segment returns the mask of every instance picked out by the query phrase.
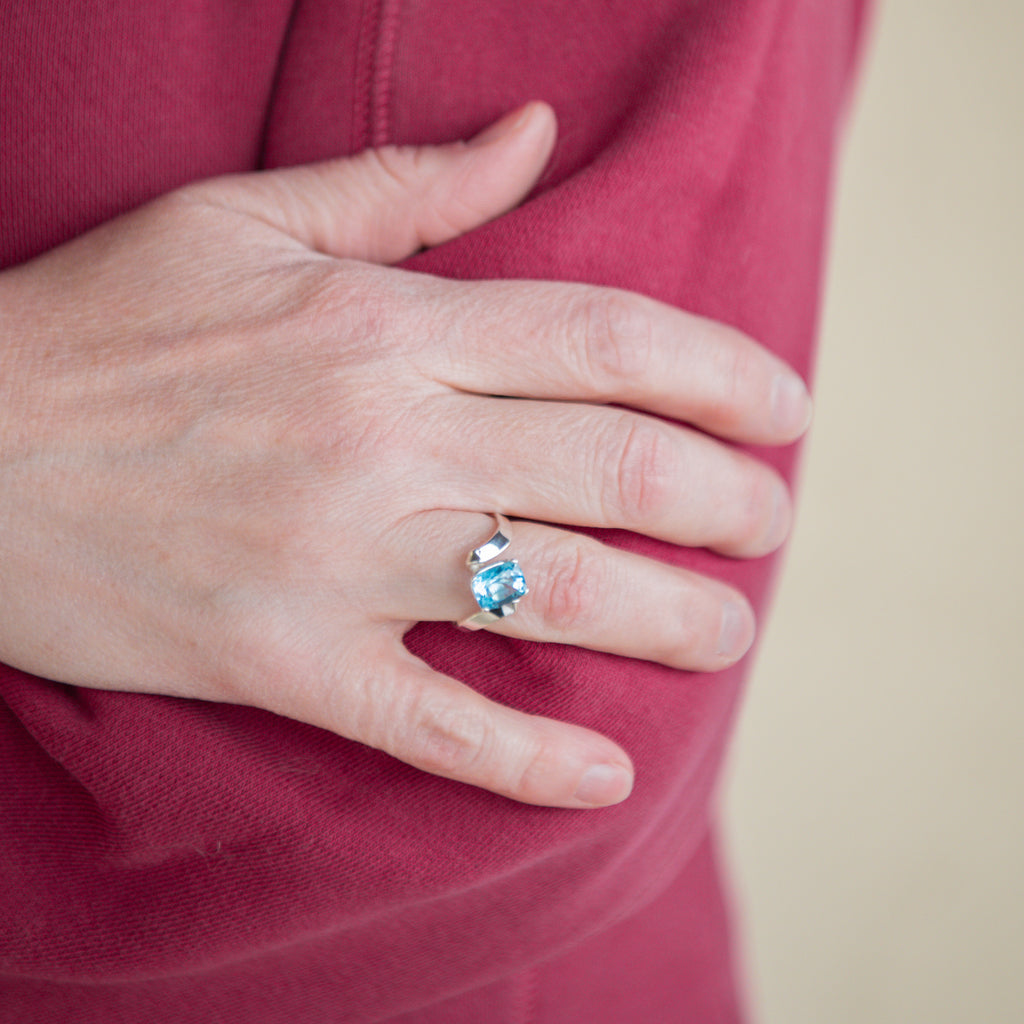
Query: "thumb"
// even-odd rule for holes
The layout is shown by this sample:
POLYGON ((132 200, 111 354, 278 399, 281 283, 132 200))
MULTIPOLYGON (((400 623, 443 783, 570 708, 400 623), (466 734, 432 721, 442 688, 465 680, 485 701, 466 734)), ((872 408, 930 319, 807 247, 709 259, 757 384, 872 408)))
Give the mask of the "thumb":
POLYGON ((465 233, 514 207, 537 181, 550 155, 557 131, 554 112, 546 103, 532 102, 504 116, 470 141, 436 146, 390 146, 367 150, 354 156, 278 170, 221 178, 207 184, 217 191, 215 201, 268 222, 309 248, 341 258, 354 258, 380 263, 397 262, 425 246, 434 246, 465 233))

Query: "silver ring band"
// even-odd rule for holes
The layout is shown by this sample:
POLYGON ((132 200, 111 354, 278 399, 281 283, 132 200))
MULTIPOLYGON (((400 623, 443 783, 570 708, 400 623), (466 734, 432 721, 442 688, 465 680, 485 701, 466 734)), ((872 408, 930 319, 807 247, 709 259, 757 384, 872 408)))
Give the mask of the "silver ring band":
POLYGON ((518 560, 500 559, 511 543, 511 527, 506 517, 498 513, 492 513, 496 523, 496 531, 485 543, 473 549, 466 558, 466 566, 473 574, 471 582, 471 592, 480 610, 459 622, 459 626, 472 630, 477 630, 514 614, 518 601, 529 592, 518 560))

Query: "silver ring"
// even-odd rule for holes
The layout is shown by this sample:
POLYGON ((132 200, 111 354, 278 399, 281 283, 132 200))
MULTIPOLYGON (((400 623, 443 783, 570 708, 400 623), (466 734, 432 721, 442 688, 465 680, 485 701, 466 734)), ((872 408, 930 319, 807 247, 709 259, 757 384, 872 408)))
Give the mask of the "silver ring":
POLYGON ((514 614, 518 601, 529 592, 525 578, 517 560, 500 558, 511 544, 511 527, 506 517, 497 513, 492 513, 496 523, 496 531, 485 543, 473 549, 466 558, 466 566, 473 574, 470 584, 472 594, 480 610, 457 624, 463 628, 477 630, 514 614))

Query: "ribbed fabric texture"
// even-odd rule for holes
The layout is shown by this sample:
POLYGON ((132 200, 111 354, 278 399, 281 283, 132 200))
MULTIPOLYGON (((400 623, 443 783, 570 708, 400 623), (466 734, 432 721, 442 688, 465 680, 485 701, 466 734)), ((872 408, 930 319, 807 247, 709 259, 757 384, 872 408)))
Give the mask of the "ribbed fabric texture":
MULTIPOLYGON (((749 658, 731 671, 708 676, 576 649, 422 623, 407 638, 412 651, 500 702, 601 730, 625 746, 638 768, 635 792, 624 804, 592 813, 532 807, 416 771, 360 744, 259 710, 162 697, 74 689, 0 666, 0 1021, 22 1024, 202 1024, 507 1022, 511 1024, 657 1024, 740 1020, 727 922, 708 836, 710 799, 749 658)), ((811 376, 832 158, 863 16, 858 0, 604 0, 600 3, 479 0, 41 0, 0 8, 0 267, 19 263, 181 183, 222 172, 287 165, 356 151, 370 144, 440 142, 467 136, 529 98, 555 106, 562 130, 551 165, 530 198, 512 214, 408 262, 413 269, 463 278, 524 277, 584 281, 633 289, 744 329, 811 376)), ((725 579, 745 591, 763 622, 778 558, 741 562, 624 533, 600 533, 604 541, 725 579)), ((798 448, 756 452, 793 480, 798 448)))

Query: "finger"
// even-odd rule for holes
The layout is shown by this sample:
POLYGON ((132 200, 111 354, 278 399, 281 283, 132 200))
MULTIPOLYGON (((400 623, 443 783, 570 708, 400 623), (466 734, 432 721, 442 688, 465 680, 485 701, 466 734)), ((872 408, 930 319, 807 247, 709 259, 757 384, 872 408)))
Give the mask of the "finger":
MULTIPOLYGON (((529 589, 511 616, 487 627, 493 631, 539 642, 555 642, 656 662, 678 669, 717 671, 732 665, 749 650, 755 635, 754 613, 743 595, 719 581, 600 543, 593 538, 530 522, 516 521, 511 523, 512 543, 499 558, 518 562, 529 589)), ((465 557, 471 548, 484 542, 494 530, 494 517, 476 514, 431 512, 420 516, 399 537, 409 551, 392 556, 402 568, 401 584, 390 596, 389 609, 396 619, 462 621, 480 610, 472 595, 465 557), (425 560, 421 552, 444 553, 425 560)))
POLYGON ((631 791, 633 770, 627 754, 607 737, 575 725, 529 715, 491 701, 462 683, 438 673, 409 653, 401 644, 393 630, 382 630, 374 644, 360 654, 361 678, 339 680, 334 690, 346 698, 334 702, 329 728, 388 753, 423 771, 477 786, 521 802, 567 808, 587 808, 621 802, 631 791))
POLYGON ((734 328, 677 309, 641 295, 615 289, 532 281, 429 283, 426 288, 444 289, 454 308, 450 329, 421 372, 456 389, 486 394, 624 404, 687 422, 722 437, 757 444, 791 443, 808 428, 812 406, 802 379, 775 355, 734 328))
POLYGON ((437 396, 429 428, 438 460, 447 460, 434 478, 444 481, 445 492, 436 494, 437 504, 483 511, 497 508, 512 516, 576 526, 623 529, 686 546, 705 546, 731 557, 760 557, 778 548, 788 535, 793 514, 788 489, 779 475, 763 462, 694 430, 624 409, 573 403, 502 400, 465 395, 437 396))
POLYGON ((383 263, 397 262, 423 247, 437 245, 466 232, 511 209, 524 198, 542 172, 555 142, 556 124, 552 108, 537 101, 511 113, 470 141, 436 146, 390 146, 365 151, 355 156, 280 170, 220 178, 192 187, 192 191, 268 222, 310 248, 333 256, 383 263))

